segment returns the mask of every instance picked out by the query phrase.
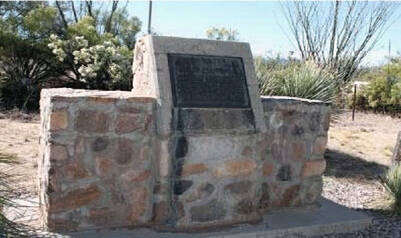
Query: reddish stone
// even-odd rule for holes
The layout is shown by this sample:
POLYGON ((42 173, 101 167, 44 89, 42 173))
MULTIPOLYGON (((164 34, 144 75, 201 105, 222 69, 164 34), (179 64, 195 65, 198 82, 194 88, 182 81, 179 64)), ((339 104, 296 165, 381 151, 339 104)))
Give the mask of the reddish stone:
POLYGON ((183 176, 187 176, 189 175, 202 173, 207 171, 208 169, 206 165, 201 163, 199 164, 186 164, 183 166, 181 175, 183 176))
POLYGON ((121 134, 128 133, 139 130, 144 130, 146 126, 145 121, 142 114, 121 113, 119 115, 118 113, 115 123, 115 131, 117 134, 121 134))
POLYGON ((313 145, 313 154, 318 156, 323 155, 326 149, 327 137, 317 137, 313 145))
POLYGON ((327 113, 324 118, 323 127, 326 132, 329 128, 330 124, 330 113, 327 113))
POLYGON ((292 143, 291 148, 291 158, 289 159, 301 160, 305 160, 306 158, 306 147, 304 142, 302 141, 296 141, 292 143))
POLYGON ((135 151, 137 148, 133 146, 134 144, 131 140, 123 138, 122 138, 117 141, 117 148, 115 156, 115 160, 116 160, 118 164, 122 165, 126 165, 127 164, 131 161, 133 156, 138 156, 139 158, 139 154, 138 151, 135 151))
POLYGON ((62 168, 62 173, 63 173, 65 178, 72 180, 85 178, 88 177, 88 172, 82 165, 75 162, 64 165, 62 168))
POLYGON ((305 177, 309 176, 320 175, 325 171, 326 165, 326 161, 323 159, 319 160, 314 160, 305 162, 302 169, 301 175, 305 177))
POLYGON ((127 99, 127 102, 132 103, 136 103, 134 102, 141 103, 151 103, 155 102, 155 98, 149 97, 131 97, 127 99))
POLYGON ((112 167, 112 163, 108 158, 100 157, 95 157, 95 166, 96 174, 102 177, 109 175, 110 168, 112 167))
POLYGON ((51 146, 50 144, 50 160, 53 161, 62 161, 67 160, 68 156, 67 150, 65 146, 60 145, 56 145, 52 144, 51 146))
POLYGON ((296 199, 299 193, 300 189, 300 185, 294 185, 285 190, 285 191, 282 197, 281 206, 286 207, 290 206, 296 199))
POLYGON ((262 171, 262 175, 264 176, 268 176, 272 174, 273 173, 274 165, 271 163, 265 162, 264 164, 263 162, 262 171))
POLYGON ((248 157, 252 155, 253 151, 253 150, 250 146, 246 146, 246 148, 245 146, 241 153, 243 156, 248 157))
POLYGON ((75 127, 78 132, 88 132, 103 133, 107 131, 108 130, 108 126, 109 116, 105 113, 89 110, 81 110, 79 112, 75 122, 75 127))
POLYGON ((168 218, 169 212, 169 204, 165 201, 161 201, 163 202, 155 203, 153 207, 153 212, 152 221, 157 224, 162 224, 166 222, 168 218))
POLYGON ((256 165, 254 161, 250 159, 246 159, 244 160, 231 160, 226 162, 221 166, 217 168, 214 172, 214 175, 218 177, 227 176, 241 176, 248 175, 255 169, 256 165))
POLYGON ((121 176, 122 178, 126 184, 131 184, 135 182, 142 182, 146 180, 150 177, 151 173, 149 170, 142 171, 140 170, 132 170, 126 173, 121 176))
POLYGON ((54 130, 52 131, 58 130, 62 130, 67 128, 68 126, 68 112, 65 110, 57 110, 59 111, 51 112, 50 117, 50 130, 54 130))
POLYGON ((77 231, 78 229, 78 222, 70 220, 71 219, 49 219, 49 221, 47 225, 48 230, 51 232, 68 232, 77 231))
POLYGON ((89 204, 99 199, 101 195, 100 191, 96 185, 89 185, 89 186, 82 188, 77 189, 69 192, 63 196, 50 196, 49 207, 49 212, 60 212, 67 211, 81 207, 89 204))
POLYGON ((88 101, 91 103, 96 104, 111 104, 115 103, 118 99, 114 97, 102 96, 93 96, 89 97, 88 101))
POLYGON ((98 225, 109 224, 107 223, 112 223, 113 220, 115 215, 115 212, 111 209, 107 207, 102 207, 104 208, 96 208, 90 209, 89 214, 89 221, 94 224, 98 225))
POLYGON ((142 187, 137 187, 136 189, 135 187, 131 193, 131 209, 130 214, 128 219, 132 222, 138 222, 148 208, 148 200, 147 202, 148 196, 148 192, 146 188, 142 187))
POLYGON ((175 203, 176 207, 177 213, 178 218, 183 218, 185 215, 185 210, 184 206, 182 202, 177 202, 175 203))
POLYGON ((130 104, 128 105, 126 105, 122 104, 124 105, 119 105, 117 106, 119 111, 119 112, 126 113, 132 113, 134 114, 139 113, 143 113, 143 109, 141 109, 130 104))
POLYGON ((298 184, 291 186, 284 191, 284 193, 275 200, 272 203, 272 207, 288 207, 292 205, 298 198, 301 186, 298 184))
POLYGON ((76 103, 82 98, 77 97, 61 96, 52 96, 51 98, 51 102, 54 103, 76 103))

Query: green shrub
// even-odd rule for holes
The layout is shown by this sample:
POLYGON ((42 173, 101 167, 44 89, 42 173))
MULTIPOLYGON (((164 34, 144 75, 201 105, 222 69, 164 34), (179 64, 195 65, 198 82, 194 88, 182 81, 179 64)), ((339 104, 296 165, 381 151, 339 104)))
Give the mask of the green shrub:
MULTIPOLYGON (((357 91, 355 103, 356 109, 359 110, 365 111, 366 110, 369 108, 368 99, 366 96, 366 93, 362 90, 364 89, 357 89, 357 91)), ((353 107, 354 93, 352 92, 353 93, 349 93, 347 97, 347 101, 346 102, 348 107, 351 108, 353 107)))
MULTIPOLYGON (((387 78, 383 75, 379 75, 369 81, 369 85, 359 89, 357 92, 356 108, 360 110, 369 110, 387 112, 393 113, 397 113, 401 112, 401 79, 399 78, 391 77, 387 78)), ((347 105, 352 108, 353 98, 353 92, 348 95, 347 105)))
POLYGON ((260 86, 261 94, 264 95, 287 96, 304 98, 308 99, 319 100, 326 102, 331 102, 335 96, 337 85, 333 76, 329 73, 321 69, 315 65, 309 62, 303 63, 295 61, 289 61, 286 63, 269 60, 259 59, 255 60, 256 73, 260 86))
POLYGON ((401 166, 397 165, 388 170, 386 174, 382 180, 382 182, 384 186, 391 196, 392 202, 393 212, 398 215, 401 215, 401 166))

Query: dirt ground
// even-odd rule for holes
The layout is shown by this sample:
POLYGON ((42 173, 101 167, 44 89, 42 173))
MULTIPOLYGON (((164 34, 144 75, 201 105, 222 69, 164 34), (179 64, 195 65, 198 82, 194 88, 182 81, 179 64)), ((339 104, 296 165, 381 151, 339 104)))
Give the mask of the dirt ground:
POLYGON ((388 209, 388 197, 384 188, 381 184, 379 176, 384 174, 391 162, 392 152, 396 142, 398 131, 401 131, 401 119, 393 118, 382 114, 364 113, 355 113, 355 121, 351 121, 351 112, 347 112, 333 115, 330 126, 327 150, 325 155, 327 166, 324 178, 323 196, 336 202, 351 208, 370 209, 388 209))
MULTIPOLYGON (((347 112, 333 115, 329 132, 328 149, 326 153, 327 167, 324 177, 324 183, 323 196, 347 206, 357 208, 374 208, 376 201, 380 201, 385 194, 384 190, 377 176, 385 171, 391 160, 392 150, 395 143, 397 134, 401 129, 401 119, 395 119, 388 116, 372 114, 356 113, 355 121, 351 121, 351 114, 347 112)), ((18 164, 8 165, 0 165, 1 170, 13 175, 13 184, 17 189, 17 197, 21 199, 35 199, 37 195, 37 161, 39 157, 38 145, 39 141, 39 121, 37 115, 30 120, 6 119, 0 119, 0 155, 6 156, 13 155, 17 157, 18 164)), ((34 227, 38 227, 37 214, 22 222, 34 227)))

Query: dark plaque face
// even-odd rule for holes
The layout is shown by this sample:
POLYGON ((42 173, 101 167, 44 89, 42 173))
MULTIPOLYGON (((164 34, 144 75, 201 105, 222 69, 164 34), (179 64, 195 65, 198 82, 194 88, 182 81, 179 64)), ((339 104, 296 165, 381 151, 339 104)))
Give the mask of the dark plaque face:
POLYGON ((247 88, 245 72, 242 58, 232 57, 204 56, 176 54, 169 54, 168 59, 174 104, 176 107, 203 108, 209 107, 212 108, 246 108, 250 107, 249 97, 247 88))

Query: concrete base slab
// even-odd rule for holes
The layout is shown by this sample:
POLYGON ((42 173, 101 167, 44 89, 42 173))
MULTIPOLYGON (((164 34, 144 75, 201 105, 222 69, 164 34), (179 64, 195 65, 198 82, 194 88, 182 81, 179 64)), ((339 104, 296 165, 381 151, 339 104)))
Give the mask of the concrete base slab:
POLYGON ((149 229, 137 229, 133 230, 121 229, 113 231, 109 230, 80 232, 63 235, 61 234, 48 234, 52 236, 65 237, 100 238, 112 237, 116 238, 184 238, 188 237, 195 238, 247 238, 300 237, 307 237, 335 233, 347 233, 363 229, 371 224, 371 218, 364 214, 350 209, 332 202, 326 199, 320 199, 321 207, 310 209, 291 209, 272 212, 266 215, 262 223, 255 225, 239 225, 231 228, 216 232, 200 233, 175 233, 167 232, 163 233, 154 231, 149 229))

